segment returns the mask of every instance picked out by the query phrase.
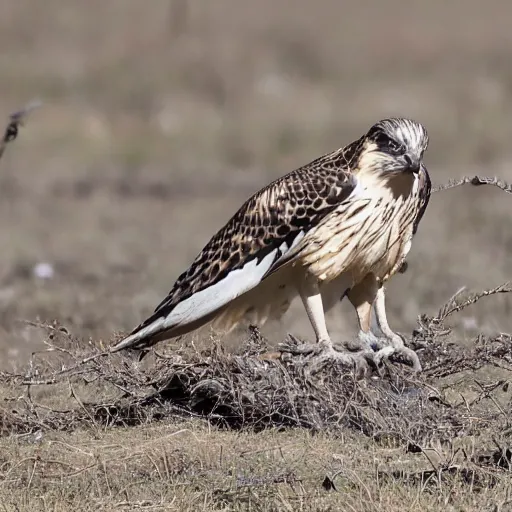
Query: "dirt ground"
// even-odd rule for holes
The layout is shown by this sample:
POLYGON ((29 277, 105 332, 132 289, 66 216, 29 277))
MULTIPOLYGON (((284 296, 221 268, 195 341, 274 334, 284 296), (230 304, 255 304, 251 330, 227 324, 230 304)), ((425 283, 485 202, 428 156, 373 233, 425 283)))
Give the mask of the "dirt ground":
MULTIPOLYGON (((364 2, 356 0, 261 0, 257 3, 237 0, 67 1, 4 0, 0 6, 0 120, 35 97, 43 101, 0 162, 0 370, 21 374, 29 369, 32 351, 46 350, 49 330, 43 326, 58 321, 84 350, 108 344, 119 334, 131 330, 152 311, 200 249, 252 192, 279 176, 357 138, 377 120, 392 115, 416 118, 427 126, 431 141, 425 160, 435 184, 464 175, 495 175, 512 182, 512 64, 510 58, 512 5, 505 1, 452 0, 364 2), (52 272, 48 278, 36 277, 42 263, 52 272)), ((506 478, 481 493, 458 481, 445 487, 378 479, 380 467, 417 467, 402 445, 386 447, 346 426, 335 432, 314 432, 304 427, 227 431, 202 418, 178 419, 171 414, 163 420, 132 426, 88 426, 60 431, 47 426, 14 431, 5 417, 0 447, 0 506, 5 510, 412 510, 511 510, 512 489, 506 478), (328 474, 337 487, 328 491, 321 485, 328 474), (38 478, 43 460, 52 477, 38 478), (333 475, 342 467, 345 471, 342 484, 333 475)), ((420 314, 435 315, 443 303, 463 285, 472 290, 492 288, 510 279, 511 197, 494 187, 466 187, 434 194, 410 253, 408 272, 390 282, 388 297, 390 321, 395 329, 410 336, 420 314)), ((489 296, 448 319, 460 352, 471 349, 478 335, 491 338, 512 331, 511 295, 489 296)), ((311 339, 312 331, 298 303, 280 325, 267 325, 262 331, 272 346, 289 332, 311 339)), ((85 386, 77 399, 66 386, 58 392, 44 386, 37 392, 54 403, 45 406, 66 410, 92 398, 85 386)), ((346 303, 327 317, 333 336, 344 340, 355 333, 355 317, 346 303)), ((26 387, 11 383, 0 391, 9 406, 26 396, 26 387)), ((209 335, 196 335, 179 342, 185 352, 212 345, 209 335)), ((511 377, 482 369, 477 377, 484 385, 511 377)), ((241 333, 225 345, 236 349, 247 336, 241 333)), ((500 444, 511 438, 504 422, 499 428, 500 444)), ((481 443, 494 445, 488 430, 481 443)), ((439 452, 449 459, 451 448, 439 452)))

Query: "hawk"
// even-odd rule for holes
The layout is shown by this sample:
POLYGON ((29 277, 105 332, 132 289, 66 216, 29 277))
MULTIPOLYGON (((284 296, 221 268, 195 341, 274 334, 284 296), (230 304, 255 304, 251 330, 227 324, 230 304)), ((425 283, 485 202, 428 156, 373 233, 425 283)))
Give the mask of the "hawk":
POLYGON ((421 367, 417 356, 389 326, 386 318, 384 285, 403 265, 431 195, 431 182, 422 158, 430 140, 424 126, 410 119, 390 118, 375 123, 365 135, 346 146, 323 156, 274 181, 250 197, 227 223, 206 245, 187 270, 180 275, 168 295, 157 307, 152 315, 112 348, 113 352, 128 348, 144 350, 158 342, 182 335, 211 322, 215 329, 228 331, 240 323, 261 324, 271 318, 281 318, 296 296, 300 296, 314 331, 317 344, 300 346, 296 352, 310 353, 322 361, 334 359, 343 363, 360 364, 371 356, 375 362, 394 353, 402 354, 418 372, 421 367), (354 307, 359 325, 358 350, 335 348, 326 326, 325 313, 346 296, 354 307))

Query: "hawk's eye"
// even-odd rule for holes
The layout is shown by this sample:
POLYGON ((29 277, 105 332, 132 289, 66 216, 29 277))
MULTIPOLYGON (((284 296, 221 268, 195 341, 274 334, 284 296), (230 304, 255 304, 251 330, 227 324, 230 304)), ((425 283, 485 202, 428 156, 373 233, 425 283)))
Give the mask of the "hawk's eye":
POLYGON ((396 155, 400 155, 404 153, 405 152, 405 148, 403 145, 392 139, 389 139, 388 144, 388 149, 391 154, 396 155))

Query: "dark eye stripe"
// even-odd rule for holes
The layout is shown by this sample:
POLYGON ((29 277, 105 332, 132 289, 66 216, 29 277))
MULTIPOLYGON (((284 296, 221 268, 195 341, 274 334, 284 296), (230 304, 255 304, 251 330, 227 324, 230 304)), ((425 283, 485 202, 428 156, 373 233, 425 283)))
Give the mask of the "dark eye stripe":
POLYGON ((382 133, 377 134, 374 139, 379 148, 380 149, 389 153, 393 155, 399 155, 405 153, 405 147, 401 144, 394 140, 384 133, 380 132, 382 133))
POLYGON ((389 149, 393 152, 395 153, 399 153, 403 150, 403 146, 402 146, 398 143, 396 141, 390 140, 388 144, 389 149))

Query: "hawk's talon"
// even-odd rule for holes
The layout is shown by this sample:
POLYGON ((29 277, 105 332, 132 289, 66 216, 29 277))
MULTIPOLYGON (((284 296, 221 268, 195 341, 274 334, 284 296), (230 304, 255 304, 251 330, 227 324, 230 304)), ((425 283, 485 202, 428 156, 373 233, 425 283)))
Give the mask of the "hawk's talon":
POLYGON ((402 343, 392 343, 383 347, 375 353, 375 362, 379 367, 384 360, 388 359, 392 356, 402 356, 412 368, 413 372, 418 373, 422 371, 422 368, 418 356, 415 351, 407 347, 402 343))
POLYGON ((308 367, 308 373, 312 375, 320 371, 329 364, 340 364, 354 370, 356 378, 362 378, 367 374, 370 368, 370 361, 373 365, 374 353, 370 351, 362 350, 357 352, 337 351, 332 345, 328 346, 324 345, 322 350, 316 355, 308 357, 306 363, 308 367))
POLYGON ((319 344, 309 343, 303 343, 293 346, 288 346, 280 345, 281 350, 295 356, 299 355, 310 356, 319 354, 321 352, 321 348, 319 344))
POLYGON ((303 355, 307 356, 313 354, 317 354, 321 352, 322 346, 318 343, 305 343, 300 340, 292 334, 288 334, 288 336, 290 343, 285 342, 278 345, 278 349, 291 355, 303 355))
POLYGON ((367 347, 376 352, 382 349, 386 346, 385 339, 377 336, 371 331, 365 332, 361 330, 358 334, 358 340, 367 347))
POLYGON ((422 371, 422 367, 420 362, 418 356, 415 351, 409 348, 404 345, 403 347, 395 349, 393 355, 400 355, 404 357, 411 364, 413 373, 418 373, 422 371))
POLYGON ((277 346, 282 351, 294 355, 300 355, 311 356, 318 355, 325 351, 332 350, 335 352, 346 353, 355 353, 364 352, 369 354, 372 352, 369 346, 361 340, 346 342, 345 344, 335 345, 328 339, 314 343, 303 342, 291 334, 287 334, 291 343, 282 343, 277 346))
POLYGON ((344 366, 356 369, 356 374, 367 371, 370 365, 378 370, 382 365, 383 361, 387 360, 391 357, 401 356, 412 368, 415 373, 421 372, 422 368, 418 357, 415 351, 405 346, 401 336, 397 335, 391 340, 378 337, 370 332, 359 334, 358 339, 361 345, 357 350, 347 350, 342 347, 337 347, 329 340, 312 343, 305 343, 289 333, 288 337, 291 343, 284 343, 279 345, 279 350, 292 356, 304 356, 305 364, 310 367, 309 374, 317 373, 329 363, 339 363, 344 366))
POLYGON ((292 344, 280 344, 280 350, 287 353, 292 356, 304 356, 303 362, 307 370, 307 375, 313 375, 319 372, 329 364, 339 364, 351 370, 354 369, 357 378, 364 377, 371 367, 376 367, 374 359, 375 354, 370 348, 365 348, 354 351, 347 350, 342 347, 335 347, 329 339, 320 341, 315 343, 303 343, 292 335, 288 335, 292 344))

